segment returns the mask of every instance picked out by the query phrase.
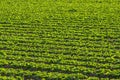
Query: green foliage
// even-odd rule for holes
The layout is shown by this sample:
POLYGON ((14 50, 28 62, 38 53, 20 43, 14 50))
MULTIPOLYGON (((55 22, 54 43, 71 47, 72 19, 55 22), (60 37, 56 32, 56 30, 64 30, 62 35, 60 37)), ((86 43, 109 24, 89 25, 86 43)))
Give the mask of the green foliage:
POLYGON ((0 80, 100 80, 115 80, 120 79, 120 21, 120 11, 119 0, 0 0, 0 80))
POLYGON ((0 54, 0 56, 6 56, 6 53, 1 51, 0 54))

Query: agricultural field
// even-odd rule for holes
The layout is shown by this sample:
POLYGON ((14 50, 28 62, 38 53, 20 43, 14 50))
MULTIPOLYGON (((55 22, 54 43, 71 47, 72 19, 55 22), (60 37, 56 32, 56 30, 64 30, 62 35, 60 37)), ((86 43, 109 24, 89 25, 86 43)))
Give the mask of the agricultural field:
POLYGON ((120 0, 0 0, 0 80, 120 80, 120 0))

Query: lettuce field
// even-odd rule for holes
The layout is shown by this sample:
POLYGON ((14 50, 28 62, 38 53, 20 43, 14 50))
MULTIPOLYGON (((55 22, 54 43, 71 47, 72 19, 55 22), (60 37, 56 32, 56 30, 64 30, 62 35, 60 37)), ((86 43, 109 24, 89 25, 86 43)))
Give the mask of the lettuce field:
POLYGON ((120 0, 0 0, 0 80, 120 80, 120 0))

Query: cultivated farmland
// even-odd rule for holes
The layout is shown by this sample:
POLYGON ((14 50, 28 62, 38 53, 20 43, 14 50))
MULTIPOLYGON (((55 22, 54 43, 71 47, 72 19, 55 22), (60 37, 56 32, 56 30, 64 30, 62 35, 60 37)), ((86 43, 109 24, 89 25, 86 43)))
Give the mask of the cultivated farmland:
POLYGON ((116 80, 120 80, 120 0, 0 0, 0 80, 100 80, 98 79, 105 80, 110 80, 108 79, 116 80))

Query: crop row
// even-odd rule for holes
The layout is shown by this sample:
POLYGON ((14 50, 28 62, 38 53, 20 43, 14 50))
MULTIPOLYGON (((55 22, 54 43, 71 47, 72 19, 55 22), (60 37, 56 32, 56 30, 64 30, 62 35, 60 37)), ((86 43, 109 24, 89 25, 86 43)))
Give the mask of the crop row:
MULTIPOLYGON (((113 64, 109 63, 103 64, 105 63, 97 63, 99 62, 92 60, 94 61, 87 61, 84 59, 82 57, 80 61, 69 59, 63 59, 62 57, 56 58, 52 58, 38 57, 27 57, 23 56, 25 57, 21 56, 7 55, 9 56, 0 57, 3 59, 10 60, 23 61, 24 60, 26 62, 31 62, 40 63, 53 64, 68 65, 79 66, 83 66, 93 68, 99 69, 100 68, 111 69, 111 70, 115 69, 119 69, 120 68, 119 61, 118 64, 113 64)), ((115 62, 117 62, 116 60, 115 62)))
POLYGON ((92 76, 103 77, 110 77, 119 78, 120 74, 119 76, 119 70, 114 70, 99 68, 101 69, 89 68, 88 68, 80 66, 79 67, 73 66, 64 65, 63 67, 63 65, 55 64, 47 64, 41 63, 37 64, 33 62, 29 62, 29 63, 22 61, 12 61, 4 60, 0 60, 1 64, 0 62, 1 67, 8 68, 20 69, 34 71, 40 71, 55 72, 64 73, 66 74, 79 73, 83 74, 87 76, 91 76, 92 74, 92 76))

